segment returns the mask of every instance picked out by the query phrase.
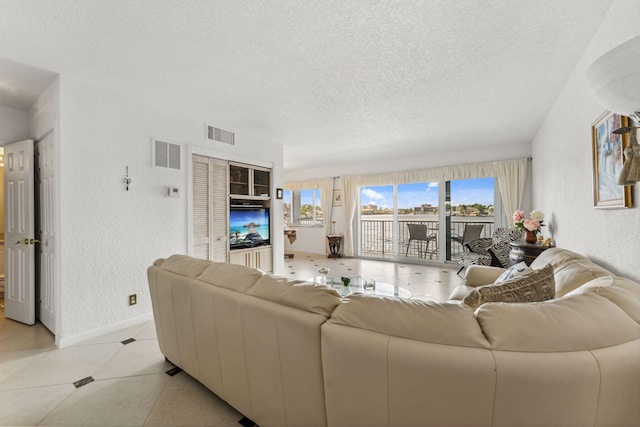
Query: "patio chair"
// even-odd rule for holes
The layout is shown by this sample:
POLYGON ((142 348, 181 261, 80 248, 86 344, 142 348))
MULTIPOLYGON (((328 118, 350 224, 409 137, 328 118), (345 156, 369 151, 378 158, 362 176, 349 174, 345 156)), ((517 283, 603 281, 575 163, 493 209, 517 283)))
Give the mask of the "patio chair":
POLYGON ((451 236, 451 242, 457 242, 464 247, 468 243, 479 238, 483 229, 484 224, 466 224, 462 236, 455 234, 451 236))
POLYGON ((501 267, 505 268, 509 266, 509 262, 510 242, 521 239, 523 233, 521 229, 507 228, 499 228, 494 231, 492 238, 482 238, 476 239, 466 244, 468 251, 461 254, 461 258, 459 262, 461 266, 458 271, 458 274, 466 267, 470 265, 485 265, 501 267))
POLYGON ((406 250, 405 256, 408 256, 408 252, 412 241, 418 242, 418 254, 420 258, 425 257, 428 251, 431 260, 433 254, 437 254, 437 235, 434 233, 428 234, 428 230, 426 224, 407 224, 409 231, 409 237, 406 250), (435 247, 434 250, 429 251, 430 242, 434 242, 435 247), (426 248, 423 253, 422 249, 423 242, 426 242, 426 248))

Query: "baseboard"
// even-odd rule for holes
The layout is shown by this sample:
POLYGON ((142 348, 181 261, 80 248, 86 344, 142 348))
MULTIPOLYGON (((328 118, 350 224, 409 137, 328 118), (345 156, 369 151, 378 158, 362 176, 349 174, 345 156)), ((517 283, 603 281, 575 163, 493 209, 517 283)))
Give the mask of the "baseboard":
POLYGON ((103 335, 146 322, 153 319, 153 313, 149 311, 149 313, 136 317, 108 325, 75 335, 69 337, 59 338, 56 335, 56 345, 58 348, 62 348, 77 344, 89 339, 97 338, 103 335))

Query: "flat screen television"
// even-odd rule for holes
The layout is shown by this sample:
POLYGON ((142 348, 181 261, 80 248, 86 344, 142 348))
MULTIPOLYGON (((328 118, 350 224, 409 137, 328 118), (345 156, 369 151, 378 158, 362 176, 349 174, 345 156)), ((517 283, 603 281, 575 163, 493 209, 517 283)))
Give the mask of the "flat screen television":
POLYGON ((248 248, 270 244, 270 213, 268 208, 258 207, 233 206, 230 208, 229 223, 230 249, 248 248))

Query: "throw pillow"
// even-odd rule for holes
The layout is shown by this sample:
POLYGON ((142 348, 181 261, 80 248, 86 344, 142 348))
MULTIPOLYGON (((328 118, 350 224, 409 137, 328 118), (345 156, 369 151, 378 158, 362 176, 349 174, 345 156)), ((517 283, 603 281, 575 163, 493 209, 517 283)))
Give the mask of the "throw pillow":
POLYGON ((494 283, 501 283, 519 276, 525 275, 531 272, 533 270, 523 261, 510 267, 496 279, 494 283))
POLYGON ((519 277, 497 284, 493 284, 476 287, 464 298, 462 302, 465 307, 473 309, 487 302, 529 302, 544 301, 555 297, 555 283, 553 273, 553 267, 549 264, 542 269, 533 271, 526 275, 519 277))

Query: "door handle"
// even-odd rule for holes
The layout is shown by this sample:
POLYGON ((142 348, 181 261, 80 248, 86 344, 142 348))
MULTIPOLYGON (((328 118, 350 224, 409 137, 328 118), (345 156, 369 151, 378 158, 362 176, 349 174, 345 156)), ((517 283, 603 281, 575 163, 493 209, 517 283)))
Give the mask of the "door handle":
POLYGON ((37 243, 41 243, 41 241, 40 240, 31 238, 31 239, 26 238, 15 243, 17 244, 21 244, 28 245, 37 243))

